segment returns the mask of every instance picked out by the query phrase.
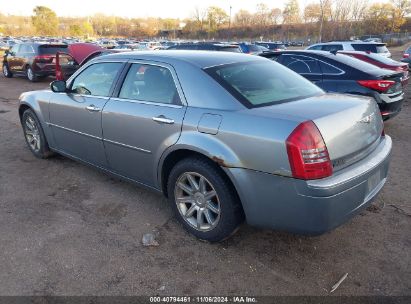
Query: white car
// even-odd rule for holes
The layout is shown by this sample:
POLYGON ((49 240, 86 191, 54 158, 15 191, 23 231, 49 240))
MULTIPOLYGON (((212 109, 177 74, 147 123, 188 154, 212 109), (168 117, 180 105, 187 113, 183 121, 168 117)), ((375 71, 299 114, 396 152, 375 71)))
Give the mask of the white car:
POLYGON ((391 54, 387 48, 385 43, 366 42, 360 41, 337 41, 333 42, 321 43, 314 44, 306 48, 306 50, 313 50, 334 52, 341 51, 361 51, 365 52, 376 53, 385 57, 391 58, 391 54))

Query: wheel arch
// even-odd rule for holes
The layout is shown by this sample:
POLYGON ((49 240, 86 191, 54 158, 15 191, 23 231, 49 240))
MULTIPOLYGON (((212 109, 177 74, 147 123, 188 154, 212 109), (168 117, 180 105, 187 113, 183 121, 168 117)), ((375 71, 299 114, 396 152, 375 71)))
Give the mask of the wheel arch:
POLYGON ((239 194, 234 183, 231 178, 224 169, 226 166, 224 159, 216 156, 212 156, 207 152, 197 148, 189 147, 182 147, 174 148, 162 157, 159 167, 158 174, 159 183, 161 190, 166 197, 168 197, 167 188, 167 184, 168 178, 175 164, 184 159, 192 157, 196 157, 204 159, 214 164, 225 180, 231 185, 233 190, 237 196, 240 203, 241 201, 239 194))

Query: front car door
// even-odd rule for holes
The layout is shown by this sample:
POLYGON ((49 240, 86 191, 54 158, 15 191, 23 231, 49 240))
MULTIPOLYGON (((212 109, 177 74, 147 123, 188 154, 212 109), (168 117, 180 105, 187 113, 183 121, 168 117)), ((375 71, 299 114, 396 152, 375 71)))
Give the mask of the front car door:
POLYGON ((7 56, 7 63, 10 70, 10 71, 14 72, 18 71, 18 56, 21 44, 15 44, 10 50, 7 56))
POLYGON ((68 84, 68 89, 69 93, 55 93, 51 99, 50 104, 50 125, 52 128, 56 149, 71 156, 75 157, 100 167, 106 167, 107 164, 102 137, 101 121, 103 109, 109 99, 119 75, 124 66, 123 62, 98 62, 88 66, 73 77, 68 84))
POLYGON ((117 97, 111 98, 104 109, 102 122, 106 154, 111 170, 119 174, 149 186, 155 187, 157 178, 156 174, 158 161, 165 149, 176 143, 180 135, 186 107, 181 88, 174 70, 171 66, 165 64, 146 62, 131 62, 122 84, 118 90, 117 97))
POLYGON ((322 73, 317 59, 306 56, 290 54, 285 54, 281 56, 281 64, 287 67, 301 75, 317 85, 320 85, 322 81, 322 73))

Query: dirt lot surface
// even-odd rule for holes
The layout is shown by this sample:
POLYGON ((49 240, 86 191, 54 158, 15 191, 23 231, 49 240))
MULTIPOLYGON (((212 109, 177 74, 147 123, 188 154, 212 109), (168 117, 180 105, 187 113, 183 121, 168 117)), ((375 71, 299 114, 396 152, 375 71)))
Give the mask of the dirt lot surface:
POLYGON ((338 295, 411 295, 411 160, 411 101, 405 103, 402 114, 386 124, 386 133, 392 136, 394 144, 389 180, 381 194, 372 207, 333 232, 317 237, 304 237, 279 232, 258 230, 244 225, 232 239, 220 244, 210 244, 199 241, 187 234, 173 217, 165 199, 161 196, 112 178, 96 170, 63 157, 58 157, 48 160, 40 160, 31 155, 24 141, 17 113, 17 100, 20 92, 46 88, 50 79, 33 85, 23 78, 6 79, 0 75, 0 295, 202 295, 328 295, 331 287, 343 274, 348 273, 348 277, 333 294, 338 295), (147 248, 141 245, 142 234, 153 231, 158 231, 160 246, 147 248))

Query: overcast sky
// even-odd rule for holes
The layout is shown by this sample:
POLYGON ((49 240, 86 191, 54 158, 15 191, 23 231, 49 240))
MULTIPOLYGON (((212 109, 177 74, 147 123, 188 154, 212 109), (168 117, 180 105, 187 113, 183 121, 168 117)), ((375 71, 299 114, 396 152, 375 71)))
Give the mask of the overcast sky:
MULTIPOLYGON (((0 6, 0 12, 8 14, 27 15, 31 15, 34 7, 38 5, 46 6, 51 8, 60 16, 85 16, 100 13, 124 17, 158 17, 185 18, 190 17, 195 7, 206 7, 212 5, 220 6, 225 9, 228 14, 230 6, 232 6, 232 16, 240 9, 245 9, 252 12, 255 11, 256 5, 261 2, 265 3, 271 7, 277 7, 282 9, 286 0, 272 0, 268 1, 260 0, 102 0, 4 0, 7 5, 0 6)), ((299 0, 301 7, 315 0, 299 0)), ((370 0, 370 2, 377 2, 377 0, 370 0)), ((382 0, 379 2, 385 2, 388 0, 382 0)))

